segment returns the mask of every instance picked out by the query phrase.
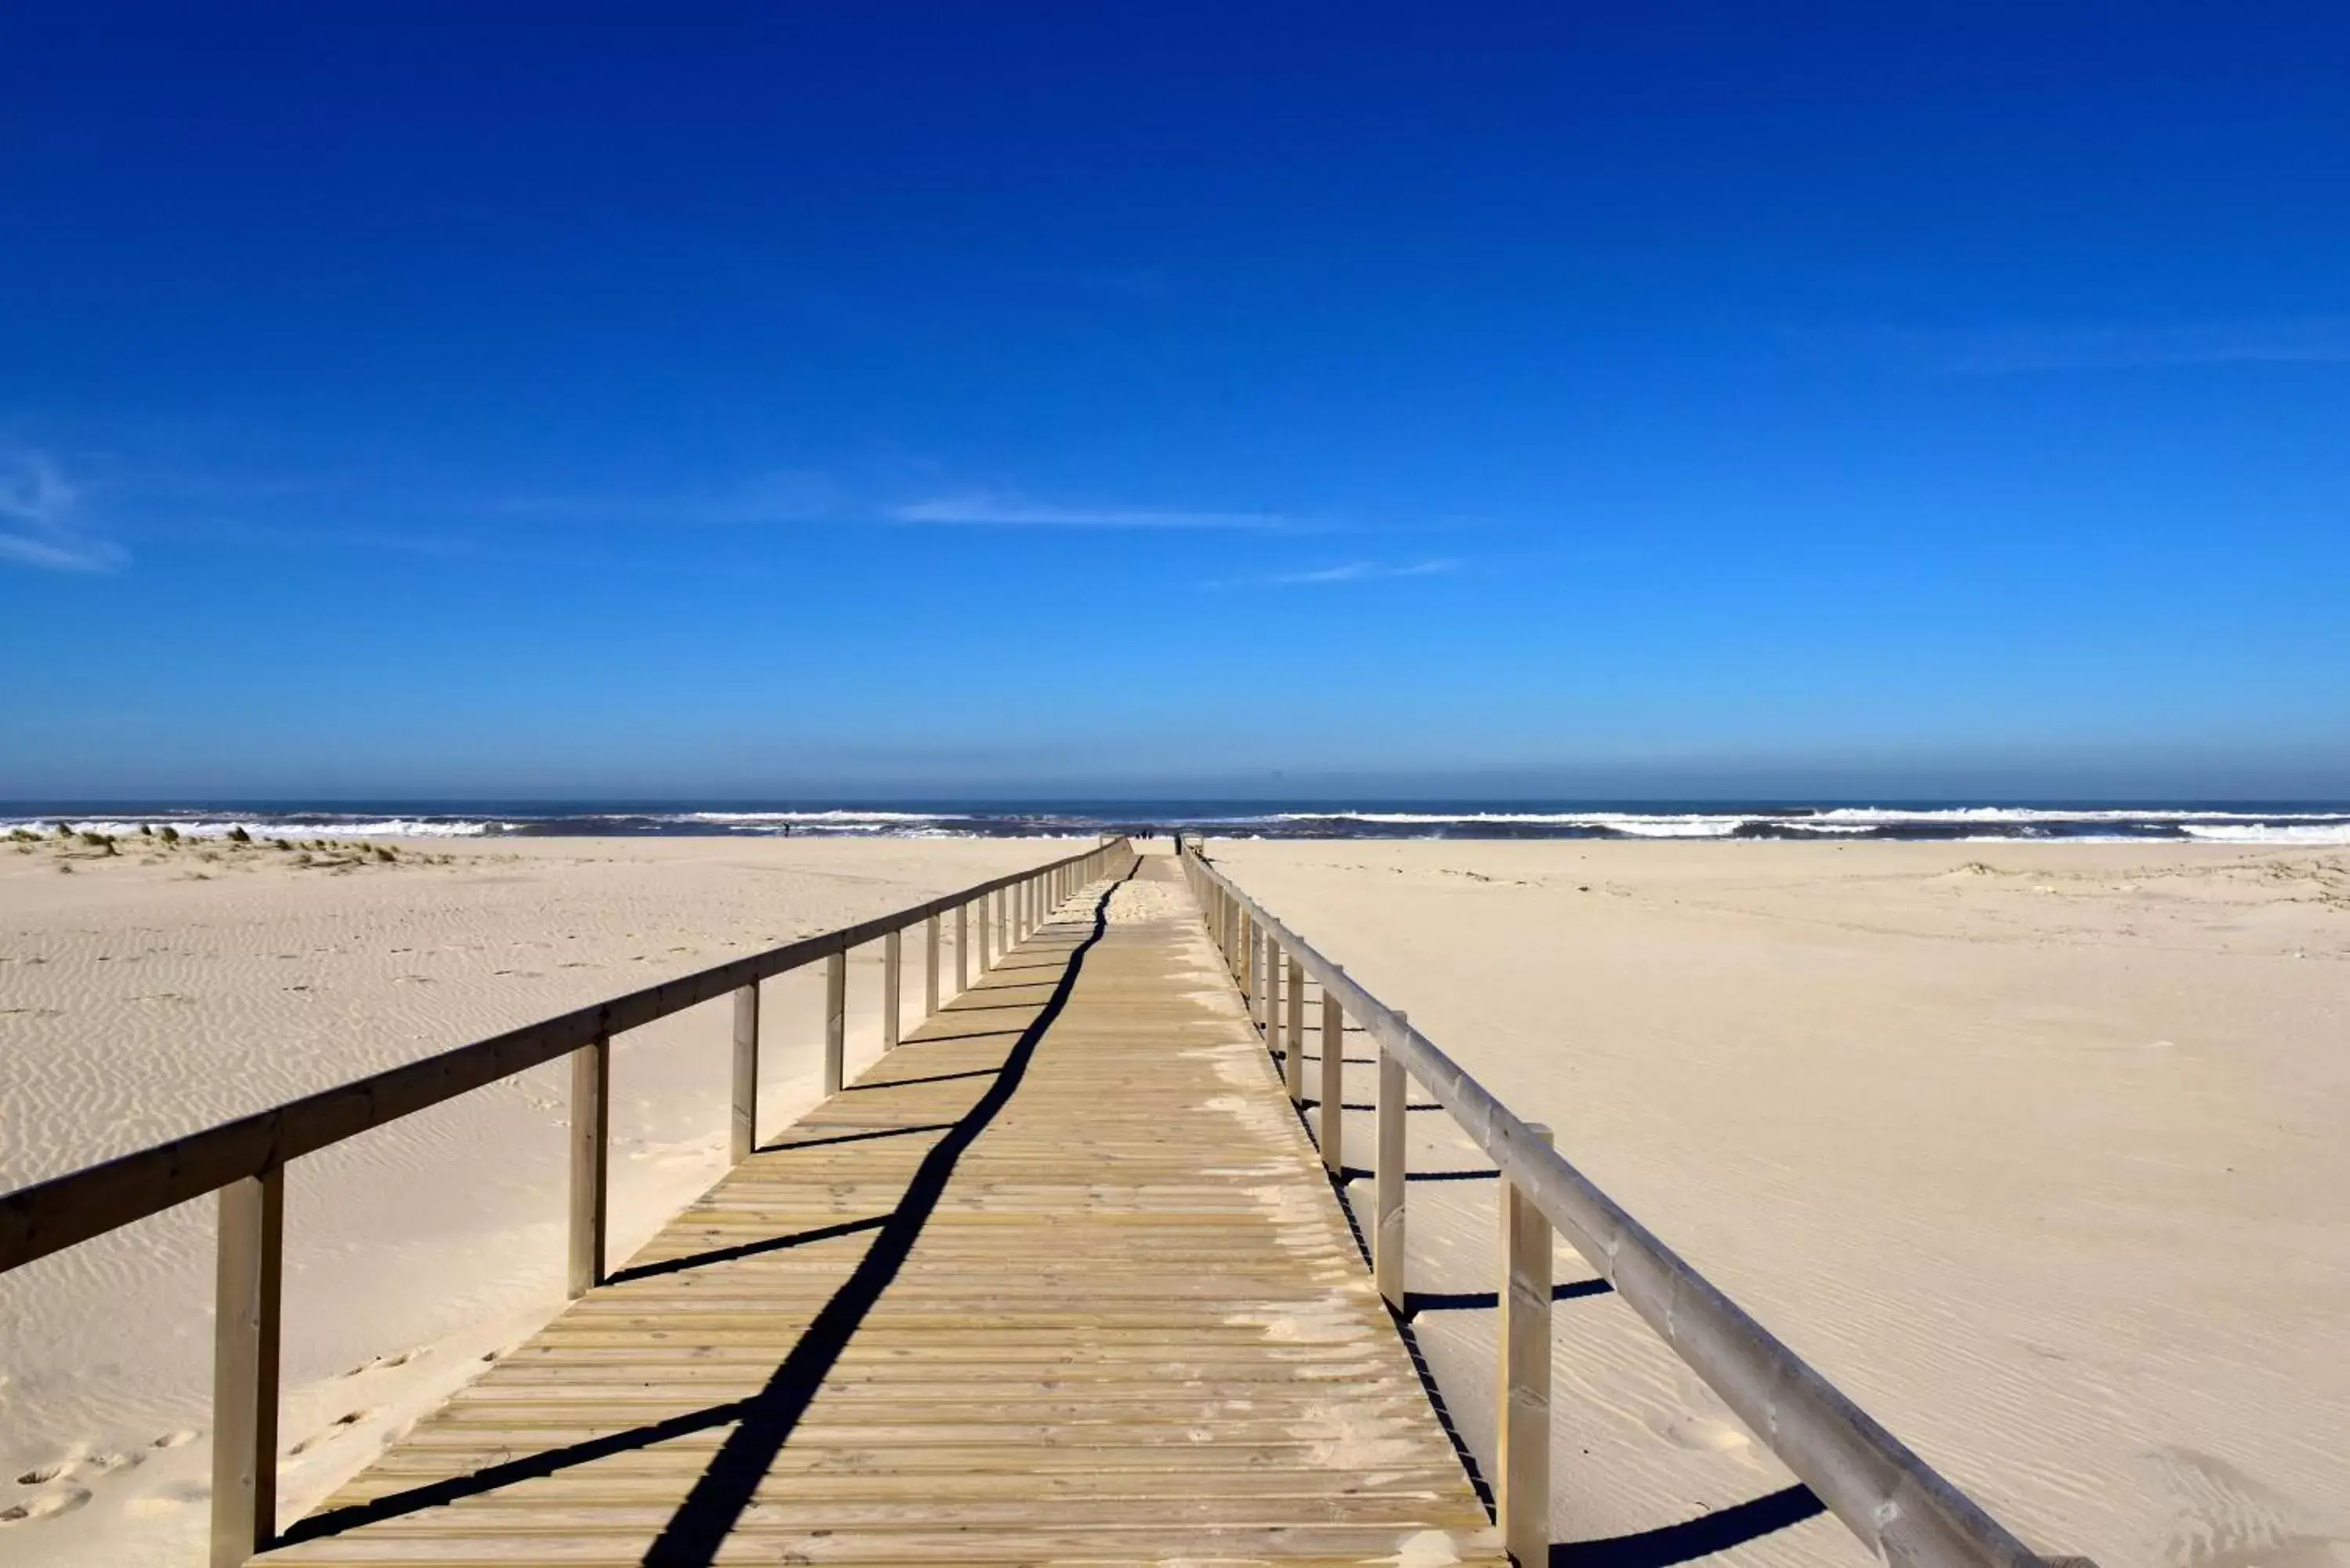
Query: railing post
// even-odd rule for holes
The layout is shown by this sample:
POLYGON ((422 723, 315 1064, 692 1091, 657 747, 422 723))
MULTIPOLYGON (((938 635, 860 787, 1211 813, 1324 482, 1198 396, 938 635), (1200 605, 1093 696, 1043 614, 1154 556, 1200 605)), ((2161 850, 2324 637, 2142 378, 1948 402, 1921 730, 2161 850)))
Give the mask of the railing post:
POLYGON ((733 1032, 733 1096, 730 1123, 730 1163, 740 1164, 756 1147, 756 1107, 759 1071, 759 1030, 760 986, 756 981, 734 992, 733 1032))
POLYGON ((602 1282, 605 1274, 608 1182, 610 1037, 603 1035, 572 1054, 569 1205, 568 1295, 576 1300, 602 1282))
POLYGON ((954 913, 955 924, 955 959, 956 990, 958 995, 968 989, 970 984, 969 943, 970 927, 970 904, 966 901, 956 906, 954 913))
POLYGON ((991 895, 982 895, 977 901, 977 971, 983 975, 991 966, 991 895))
MULTIPOLYGON (((1374 1281, 1389 1307, 1400 1314, 1405 1309, 1406 1107, 1409 1080, 1400 1059, 1381 1044, 1378 1053, 1378 1072, 1376 1102, 1376 1142, 1373 1246, 1374 1281)), ((1400 1023, 1407 1017, 1399 1011, 1396 1015, 1400 1023)))
POLYGON ((939 1010, 941 1000, 941 922, 935 912, 925 918, 925 1018, 935 1015, 939 1010))
MULTIPOLYGON (((1500 1355, 1495 1490, 1497 1518, 1506 1549, 1521 1568, 1547 1563, 1550 1544, 1550 1450, 1552 1377, 1552 1225, 1529 1199, 1504 1175, 1500 1190, 1503 1262, 1497 1340, 1500 1355)), ((1529 1124, 1546 1147, 1553 1141, 1548 1127, 1529 1124)))
POLYGON ((1265 994, 1263 1003, 1265 1041, 1269 1052, 1282 1059, 1284 1086, 1288 1084, 1287 1066, 1291 1054, 1285 1045, 1282 1029, 1281 1004, 1282 965, 1280 950, 1269 929, 1264 944, 1263 968, 1265 994))
POLYGON ((883 940, 882 1046, 884 1050, 893 1049, 899 1044, 902 981, 901 971, 901 932, 894 929, 886 934, 883 940))
POLYGON ((845 948, 830 954, 827 961, 823 1091, 827 1097, 839 1093, 843 1087, 845 1058, 847 951, 845 948))
POLYGON ((1293 955, 1287 958, 1284 981, 1286 1011, 1284 1030, 1286 1045, 1286 1085, 1293 1106, 1302 1106, 1305 1096, 1303 1038, 1304 1034, 1304 973, 1301 962, 1293 955))
POLYGON ((1261 972, 1262 943, 1259 932, 1252 920, 1243 914, 1244 951, 1243 955, 1243 992, 1251 1023, 1262 1028, 1260 1016, 1263 982, 1261 972))
POLYGON ((213 1385, 213 1437, 210 1555, 211 1568, 235 1568, 271 1544, 276 1529, 284 1170, 275 1165, 259 1176, 236 1179, 219 1189, 213 1385))
POLYGON ((1343 1058, 1344 1012, 1336 995, 1325 988, 1322 1002, 1320 1139, 1322 1157, 1326 1168, 1335 1175, 1344 1169, 1343 1141, 1343 1058))

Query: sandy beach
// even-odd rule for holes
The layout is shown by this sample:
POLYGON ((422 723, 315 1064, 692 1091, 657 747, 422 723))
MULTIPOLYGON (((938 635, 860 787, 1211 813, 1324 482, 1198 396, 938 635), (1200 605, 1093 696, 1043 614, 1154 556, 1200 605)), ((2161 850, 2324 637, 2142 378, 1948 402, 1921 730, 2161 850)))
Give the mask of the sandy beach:
MULTIPOLYGON (((114 857, 48 845, 0 848, 0 1188, 37 1180, 508 1027, 1070 853, 1068 843, 1042 839, 537 839, 486 846, 403 841, 383 857, 201 845, 169 852, 132 838, 114 857)), ((543 1322, 562 1303, 567 1079, 556 1063, 296 1162, 288 1174, 282 1515, 296 1518, 494 1353, 543 1322)), ((0 1277, 0 1558, 13 1564, 182 1564, 200 1560, 207 1508, 213 1206, 197 1202, 0 1277)), ((725 1150, 730 1014, 722 1000, 616 1042, 612 1249, 621 1257, 722 1172, 725 1150)), ((821 971, 767 984, 762 1127, 777 1127, 818 1098, 821 971)), ((852 959, 850 1067, 879 1051, 879 949, 852 959)), ((920 964, 909 964, 910 1002, 919 1006, 920 964)))
MULTIPOLYGON (((1552 1125, 1563 1151, 1854 1397, 2043 1549, 2164 1568, 2319 1567, 2349 1534, 2350 1244, 2338 1208, 2349 1182, 2350 854, 2189 847, 1238 841, 1210 846, 1227 869, 1527 1116, 1552 1125)), ((1055 856, 1051 841, 634 839, 400 845, 390 857, 128 845, 120 856, 0 853, 0 1184, 27 1182, 545 1014, 1055 856)), ((290 1184, 283 1512, 291 1519, 560 1303, 565 1097, 559 1068, 541 1070, 297 1164, 290 1184)), ((12 1563, 192 1562, 204 1516, 213 1217, 200 1203, 0 1279, 0 1510, 12 1563)), ((1623 1561, 1684 1561, 1709 1542, 1687 1522, 1783 1491, 1790 1479, 1619 1303, 1571 1289, 1559 1306, 1556 1537, 1627 1541, 1623 1561)), ((1440 1112, 1412 1116, 1414 1332, 1471 1451, 1491 1463, 1494 1182, 1440 1112)), ((617 1057, 614 1250, 622 1256, 721 1170, 727 1052, 723 1005, 623 1038, 617 1057)), ((819 1001, 813 973, 770 987, 764 1126, 814 1102, 819 1001)), ((1729 1563, 1858 1563, 1861 1552, 1835 1521, 1812 1516, 1708 1558, 1729 1563)), ((851 1062, 878 1049, 878 956, 852 967, 851 1062)), ((1355 1113, 1350 1164, 1366 1164, 1370 1116, 1355 1113)), ((1354 1063, 1347 1099, 1368 1106, 1372 1068, 1354 1063)), ((1563 1247, 1558 1279, 1588 1277, 1563 1247)))
MULTIPOLYGON (((1563 1152, 1831 1378, 2043 1551, 2084 1554, 2111 1568, 2329 1563, 2350 1552, 2350 1229, 2342 1222, 2350 1149, 2350 854, 2153 846, 1238 841, 1210 846, 1229 872, 1527 1116, 1552 1125, 1563 1152)), ((1791 1479, 1618 1302, 1573 1293, 1558 1305, 1555 1539, 1637 1539, 1622 1561, 1674 1561, 1705 1539, 1670 1527, 1783 1489, 1791 1479)), ((1412 1116, 1410 1289, 1437 1298, 1414 1328, 1471 1450, 1491 1462, 1494 1187, 1440 1111, 1412 1116)), ((1863 1560, 1841 1525, 1818 1516, 1706 1560, 1771 1565, 1863 1560)), ((1366 1164, 1370 1117, 1349 1116, 1350 1164, 1366 1164)), ((1372 1068, 1348 1066, 1348 1101, 1370 1102, 1372 1068)), ((1562 1244, 1558 1279, 1590 1278, 1562 1244)))

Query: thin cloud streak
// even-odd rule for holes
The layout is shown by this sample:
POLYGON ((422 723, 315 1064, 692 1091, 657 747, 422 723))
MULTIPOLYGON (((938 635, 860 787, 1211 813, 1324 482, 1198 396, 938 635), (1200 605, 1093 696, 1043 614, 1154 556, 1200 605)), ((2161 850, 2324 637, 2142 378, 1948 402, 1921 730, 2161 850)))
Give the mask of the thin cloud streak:
POLYGON ((0 559, 49 570, 92 573, 116 570, 128 562, 127 553, 116 544, 89 534, 78 516, 81 496, 57 466, 42 452, 29 449, 0 450, 0 559))
POLYGON ((728 526, 823 521, 837 514, 843 503, 840 487, 825 474, 795 470, 780 470, 756 476, 729 491, 715 493, 643 497, 567 494, 517 494, 499 497, 486 507, 494 514, 520 518, 568 522, 728 526))
POLYGON ((1213 590, 1275 587, 1318 587, 1372 581, 1417 578, 1452 574, 1461 569, 1463 563, 1453 558, 1434 558, 1405 563, 1387 563, 1357 560, 1330 566, 1202 583, 1200 587, 1213 590))
POLYGON ((924 524, 1118 529, 1294 531, 1302 526, 1295 520, 1278 514, 1202 511, 1113 506, 1070 506, 995 496, 983 493, 937 498, 889 507, 883 514, 896 522, 924 524))

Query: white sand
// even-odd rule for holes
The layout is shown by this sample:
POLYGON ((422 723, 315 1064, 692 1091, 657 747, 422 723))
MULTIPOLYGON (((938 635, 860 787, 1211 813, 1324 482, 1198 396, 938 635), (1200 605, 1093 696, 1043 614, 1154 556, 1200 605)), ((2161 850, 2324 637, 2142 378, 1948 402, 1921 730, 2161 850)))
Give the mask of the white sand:
MULTIPOLYGON (((2106 1568, 2318 1568, 2350 1558, 2350 856, 2194 847, 1248 842, 1211 846, 1243 884, 1429 1033, 1522 1115, 1552 1125, 1563 1152, 1840 1386, 2042 1550, 2091 1554, 2106 1568)), ((1776 1490, 1790 1480, 1621 1303, 1604 1294, 1558 1304, 1557 1538, 1633 1536, 1776 1490)), ((1493 1182, 1473 1179, 1411 1184, 1411 1288, 1451 1293, 1494 1289, 1493 1182)), ((1417 1330, 1471 1449, 1491 1462, 1492 1311, 1425 1311, 1417 1330)), ((1738 1563, 1859 1563, 1864 1553, 1835 1521, 1818 1517, 1707 1560, 1738 1563)), ((1412 1116, 1415 1169, 1476 1171, 1482 1164, 1438 1111, 1412 1116)), ((1352 1116, 1350 1164, 1367 1164, 1369 1116, 1352 1116)), ((1348 1100, 1371 1099, 1372 1069, 1350 1066, 1348 1100)), ((1589 1276, 1562 1243, 1559 1279, 1589 1276)))
MULTIPOLYGON (((518 840, 494 847, 404 844, 403 864, 307 870, 278 851, 193 850, 60 862, 54 846, 0 857, 0 1189, 14 1188, 532 1020, 1073 852, 1056 840, 518 840)), ((296 1163, 288 1179, 282 1514, 290 1520, 366 1462, 395 1430, 560 1306, 564 1244, 566 1069, 556 1063, 296 1163)), ((0 1277, 0 1560, 14 1565, 201 1562, 207 1493, 213 1214, 202 1201, 0 1277)), ((620 1258, 721 1173, 724 1149, 731 1015, 723 999, 617 1043, 612 1250, 620 1258)), ((776 1128, 817 1097, 821 971, 768 984, 763 1128, 776 1128)), ((879 1049, 877 949, 851 961, 851 1064, 879 1049)), ((905 967, 910 1007, 920 1006, 919 948, 905 967)))
MULTIPOLYGON (((1621 1199, 1880 1417, 2043 1549, 2091 1553, 2106 1568, 2315 1568, 2349 1558, 2350 1287, 2350 857, 2184 848, 1361 843, 1217 845, 1243 882, 1425 1028, 1621 1199)), ((629 840, 453 848, 454 864, 296 871, 279 855, 57 865, 54 849, 0 857, 0 1186, 15 1186, 502 1028, 1049 857, 1052 843, 629 840)), ((290 1186, 284 1506, 289 1519, 367 1460, 399 1427, 560 1304, 565 1081, 558 1064, 298 1163, 290 1186)), ((207 1473, 211 1211, 202 1203, 0 1279, 0 1561, 138 1564, 197 1561, 207 1473)), ((1620 1304, 1602 1295, 1559 1304, 1559 1538, 1632 1536, 1777 1490, 1788 1479, 1620 1304)), ((718 1173, 729 1030, 723 1002, 624 1039, 617 1053, 615 1252, 624 1253, 718 1173)), ((1493 1289, 1492 1186, 1440 1112, 1413 1116, 1417 1168, 1471 1177, 1412 1184, 1412 1288, 1468 1294, 1493 1289)), ((1491 1310, 1426 1311, 1419 1335, 1472 1449, 1491 1459, 1491 1310)), ((813 973, 770 988, 765 1126, 813 1101, 818 1002, 813 973)), ((1842 1527, 1818 1518, 1731 1549, 1725 1563, 1858 1563, 1842 1527)), ((854 969, 852 1056, 876 1048, 878 963, 854 969)), ((1348 1099, 1369 1101, 1370 1070, 1352 1066, 1348 1099)), ((1370 1127, 1349 1116, 1357 1165, 1370 1127)))

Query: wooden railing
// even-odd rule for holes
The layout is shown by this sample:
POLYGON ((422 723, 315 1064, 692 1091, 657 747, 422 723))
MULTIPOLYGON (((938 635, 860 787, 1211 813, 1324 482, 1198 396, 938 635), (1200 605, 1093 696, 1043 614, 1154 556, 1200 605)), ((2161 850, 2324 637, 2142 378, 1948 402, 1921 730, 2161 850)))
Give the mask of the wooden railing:
POLYGON ((1340 1082, 1345 1020, 1350 1015, 1378 1046, 1370 1238, 1375 1282, 1392 1310, 1404 1313, 1407 1080, 1418 1080, 1500 1171, 1504 1220, 1498 1342, 1501 1348, 1494 1500, 1505 1546, 1521 1565, 1549 1561, 1552 1233, 1555 1229, 1880 1562, 1900 1568, 2028 1568, 2083 1559, 2044 1560, 1904 1445, 1647 1230, 1552 1147, 1550 1129, 1521 1120, 1421 1033, 1263 908, 1187 840, 1179 850, 1191 889, 1270 1048, 1283 1053, 1290 1098, 1303 1106, 1303 982, 1308 976, 1321 986, 1319 1134, 1322 1159, 1334 1176, 1344 1168, 1340 1082))
POLYGON ((974 944, 966 940, 975 915, 980 971, 1039 925, 1061 902, 1123 857, 1127 841, 1114 837, 1078 854, 846 928, 810 937, 485 1039, 0 1196, 0 1273, 215 1191, 218 1210, 211 1563, 230 1568, 269 1545, 275 1531, 285 1167, 296 1158, 567 1054, 571 1059, 568 1292, 576 1299, 605 1278, 610 1045, 615 1035, 730 992, 734 994, 730 1157, 738 1164, 755 1147, 760 982, 820 960, 826 961, 824 1093, 839 1091, 844 1071, 847 954, 874 940, 883 942, 882 1046, 899 1043, 901 933, 919 923, 925 929, 925 1009, 935 1012, 941 1000, 941 916, 953 916, 956 991, 969 986, 974 944))

